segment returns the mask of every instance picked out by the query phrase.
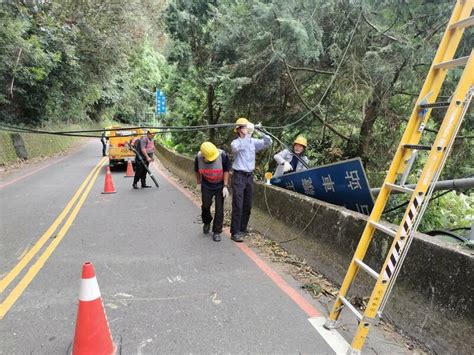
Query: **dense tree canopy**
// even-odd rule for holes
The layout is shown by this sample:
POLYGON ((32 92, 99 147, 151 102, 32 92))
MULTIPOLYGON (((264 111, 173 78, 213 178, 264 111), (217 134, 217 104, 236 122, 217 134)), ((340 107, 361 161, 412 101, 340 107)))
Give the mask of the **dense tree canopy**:
POLYGON ((3 25, 0 31, 0 76, 3 88, 0 93, 1 121, 34 124, 49 122, 101 120, 104 114, 136 119, 137 114, 143 115, 144 107, 148 107, 149 97, 139 90, 141 86, 153 89, 161 79, 160 66, 164 65, 165 59, 158 49, 163 38, 160 28, 160 12, 164 4, 156 1, 79 1, 66 0, 45 2, 33 1, 14 1, 0 4, 0 20, 3 25))
MULTIPOLYGON (((452 10, 453 2, 400 3, 389 1, 365 1, 361 2, 309 0, 289 1, 172 1, 165 11, 165 23, 168 36, 167 57, 172 69, 166 85, 174 115, 170 115, 170 120, 178 119, 182 124, 194 124, 228 122, 239 116, 246 116, 267 126, 282 127, 272 131, 288 141, 301 132, 306 134, 311 140, 311 157, 319 164, 356 156, 362 158, 373 180, 380 183, 412 109, 413 102, 420 89, 452 10)), ((472 161, 472 144, 466 140, 459 140, 455 154, 459 161, 472 161)), ((175 144, 184 151, 194 151, 203 137, 193 135, 184 140, 181 134, 175 144)), ((443 95, 450 96, 460 72, 456 70, 448 79, 443 95)), ((457 55, 469 53, 474 37, 467 34, 457 55)), ((229 141, 228 132, 211 132, 211 138, 221 145, 229 141)), ((448 169, 448 176, 467 174, 467 168, 455 169, 448 169)), ((463 136, 472 130, 472 120, 467 120, 464 126, 463 136)), ((437 130, 440 119, 436 114, 429 128, 437 130)))
MULTIPOLYGON (((308 154, 315 166, 357 156, 363 160, 372 185, 380 185, 438 46, 454 4, 451 0, 402 1, 372 0, 353 1, 345 0, 146 0, 82 1, 62 0, 58 1, 13 1, 0 4, 0 81, 0 120, 10 123, 37 125, 53 122, 85 122, 112 119, 133 124, 153 118, 154 98, 149 94, 159 87, 167 94, 168 113, 159 119, 166 125, 194 125, 232 122, 242 116, 271 127, 272 133, 289 143, 298 133, 306 134, 310 143, 308 154)), ((471 174, 474 157, 472 134, 474 124, 471 113, 466 118, 443 177, 454 178, 471 174)), ((208 139, 227 148, 233 133, 229 129, 214 130, 167 135, 167 143, 184 153, 194 153, 202 141, 208 139)), ((453 92, 461 71, 453 69, 448 77, 441 95, 447 99, 453 92)), ((442 113, 434 112, 423 140, 432 140, 442 118, 442 113)), ((456 56, 468 55, 474 45, 473 31, 466 33, 456 56)), ((269 156, 261 156, 261 169, 268 168, 269 156)), ((421 168, 422 158, 416 167, 421 168)))

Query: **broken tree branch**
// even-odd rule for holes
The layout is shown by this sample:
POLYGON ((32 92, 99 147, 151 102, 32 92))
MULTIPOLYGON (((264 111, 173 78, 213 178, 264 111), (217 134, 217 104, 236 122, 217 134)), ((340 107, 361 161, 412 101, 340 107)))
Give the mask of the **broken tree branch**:
POLYGON ((336 73, 329 71, 321 70, 317 69, 302 67, 295 67, 288 64, 288 67, 293 70, 302 71, 306 71, 323 74, 329 75, 333 75, 336 73))
POLYGON ((326 127, 338 136, 346 140, 350 140, 350 138, 339 132, 318 115, 314 112, 314 111, 308 104, 303 97, 296 84, 288 66, 285 59, 280 57, 280 60, 284 63, 286 70, 287 74, 298 97, 303 104, 311 113, 314 117, 318 120, 326 127))
MULTIPOLYGON (((12 79, 10 87, 10 95, 13 100, 13 90, 15 77, 13 72, 12 77, 12 79)), ((22 52, 22 48, 20 48, 18 52, 17 59, 15 65, 15 70, 17 66, 18 66, 19 62, 22 52)))

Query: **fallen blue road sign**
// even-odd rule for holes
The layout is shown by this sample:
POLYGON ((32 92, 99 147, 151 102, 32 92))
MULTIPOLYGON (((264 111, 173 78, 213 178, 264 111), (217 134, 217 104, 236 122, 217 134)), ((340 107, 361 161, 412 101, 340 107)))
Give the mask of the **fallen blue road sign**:
POLYGON ((373 199, 367 179, 360 158, 355 158, 346 161, 335 163, 298 172, 286 174, 282 176, 271 179, 271 184, 277 186, 285 188, 327 202, 337 205, 343 206, 347 208, 365 214, 369 216, 374 204, 373 199))

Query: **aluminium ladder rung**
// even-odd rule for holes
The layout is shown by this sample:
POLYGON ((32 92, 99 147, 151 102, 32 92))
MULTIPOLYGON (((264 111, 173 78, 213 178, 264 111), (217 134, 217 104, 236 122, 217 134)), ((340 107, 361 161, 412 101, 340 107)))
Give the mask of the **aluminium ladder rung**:
POLYGON ((437 102, 425 104, 420 104, 419 107, 421 109, 425 109, 442 108, 449 107, 450 103, 450 101, 446 101, 444 102, 437 102))
POLYGON ((466 28, 474 25, 474 16, 470 16, 452 24, 449 28, 450 30, 460 28, 466 28))
POLYGON ((442 62, 433 66, 434 69, 448 69, 466 65, 467 61, 468 63, 469 56, 464 56, 466 57, 463 57, 448 61, 444 62, 442 62))
POLYGON ((346 298, 342 296, 338 296, 338 297, 344 305, 350 309, 355 315, 359 320, 362 320, 363 316, 346 298))
POLYGON ((413 144, 405 144, 404 143, 403 148, 410 149, 423 150, 430 151, 432 148, 432 146, 425 145, 413 144))
POLYGON ((378 230, 384 233, 393 237, 395 237, 397 232, 394 230, 379 223, 371 220, 369 220, 369 223, 378 230))
POLYGON ((354 258, 354 262, 358 265, 371 276, 377 280, 379 276, 379 273, 378 273, 362 261, 356 258, 354 258))
POLYGON ((394 184, 389 183, 385 183, 386 186, 393 190, 395 190, 404 193, 408 193, 410 194, 414 192, 414 189, 409 188, 407 187, 394 184))
MULTIPOLYGON (((428 104, 432 94, 435 102, 446 79, 446 71, 452 68, 465 66, 463 73, 458 81, 454 97, 460 97, 472 87, 472 75, 474 64, 469 57, 453 58, 459 46, 464 28, 474 25, 473 0, 457 0, 446 29, 420 93, 421 99, 417 103, 410 119, 411 124, 406 127, 396 155, 391 164, 386 179, 395 184, 393 177, 404 167, 405 171, 397 184, 403 187, 414 159, 419 150, 433 151, 439 147, 446 151, 440 159, 432 153, 424 164, 422 175, 418 178, 419 190, 426 188, 429 192, 424 199, 413 198, 407 209, 408 218, 404 218, 397 227, 392 227, 375 216, 380 216, 389 201, 389 193, 379 194, 375 206, 364 230, 354 255, 328 319, 328 325, 334 326, 341 314, 341 309, 346 307, 361 320, 359 324, 347 354, 360 354, 369 335, 369 331, 372 326, 372 321, 381 316, 403 263, 406 254, 430 196, 429 184, 435 184, 443 167, 467 108, 466 103, 461 110, 455 110, 448 116, 446 112, 435 142, 448 142, 431 146, 420 145, 421 134, 425 127, 428 113, 431 108, 444 107, 443 103, 428 104), (366 309, 362 311, 345 299, 356 278, 356 265, 360 266, 372 240, 374 229, 399 238, 409 240, 403 245, 395 240, 384 262, 385 268, 380 271, 379 279, 373 289, 366 309), (412 153, 408 161, 402 161, 407 158, 412 153), (356 261, 356 254, 360 262, 356 261)), ((459 106, 460 101, 444 98, 453 106, 459 106)), ((383 184, 384 192, 388 192, 389 186, 383 184)), ((470 102, 471 96, 466 96, 465 103, 470 102)))

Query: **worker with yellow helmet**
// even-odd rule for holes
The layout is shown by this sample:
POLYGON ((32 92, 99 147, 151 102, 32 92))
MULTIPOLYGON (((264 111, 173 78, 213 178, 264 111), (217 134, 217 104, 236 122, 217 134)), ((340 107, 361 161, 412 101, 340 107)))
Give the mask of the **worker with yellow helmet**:
POLYGON ((308 166, 309 160, 304 154, 307 147, 307 139, 302 136, 298 136, 293 143, 293 150, 285 149, 278 153, 274 155, 274 159, 277 163, 277 168, 274 174, 274 177, 278 177, 290 172, 297 172, 302 171, 308 168, 300 161, 303 160, 308 166))
POLYGON ((218 243, 221 239, 221 235, 223 226, 224 214, 224 199, 228 197, 229 161, 227 154, 222 150, 218 149, 212 142, 205 142, 200 145, 200 150, 195 158, 194 168, 197 186, 201 186, 202 207, 201 208, 202 212, 203 230, 204 234, 209 234, 211 222, 213 221, 213 240, 218 243), (215 203, 215 213, 213 218, 211 214, 211 208, 214 197, 215 203))
POLYGON ((232 190, 233 194, 232 207, 231 232, 231 239, 236 242, 242 242, 247 229, 250 216, 253 199, 253 173, 255 166, 256 153, 272 145, 272 139, 267 135, 263 135, 263 139, 251 138, 254 131, 254 125, 245 118, 240 118, 236 120, 236 125, 234 130, 237 134, 237 138, 232 141, 231 146, 234 159, 233 164, 232 190))

